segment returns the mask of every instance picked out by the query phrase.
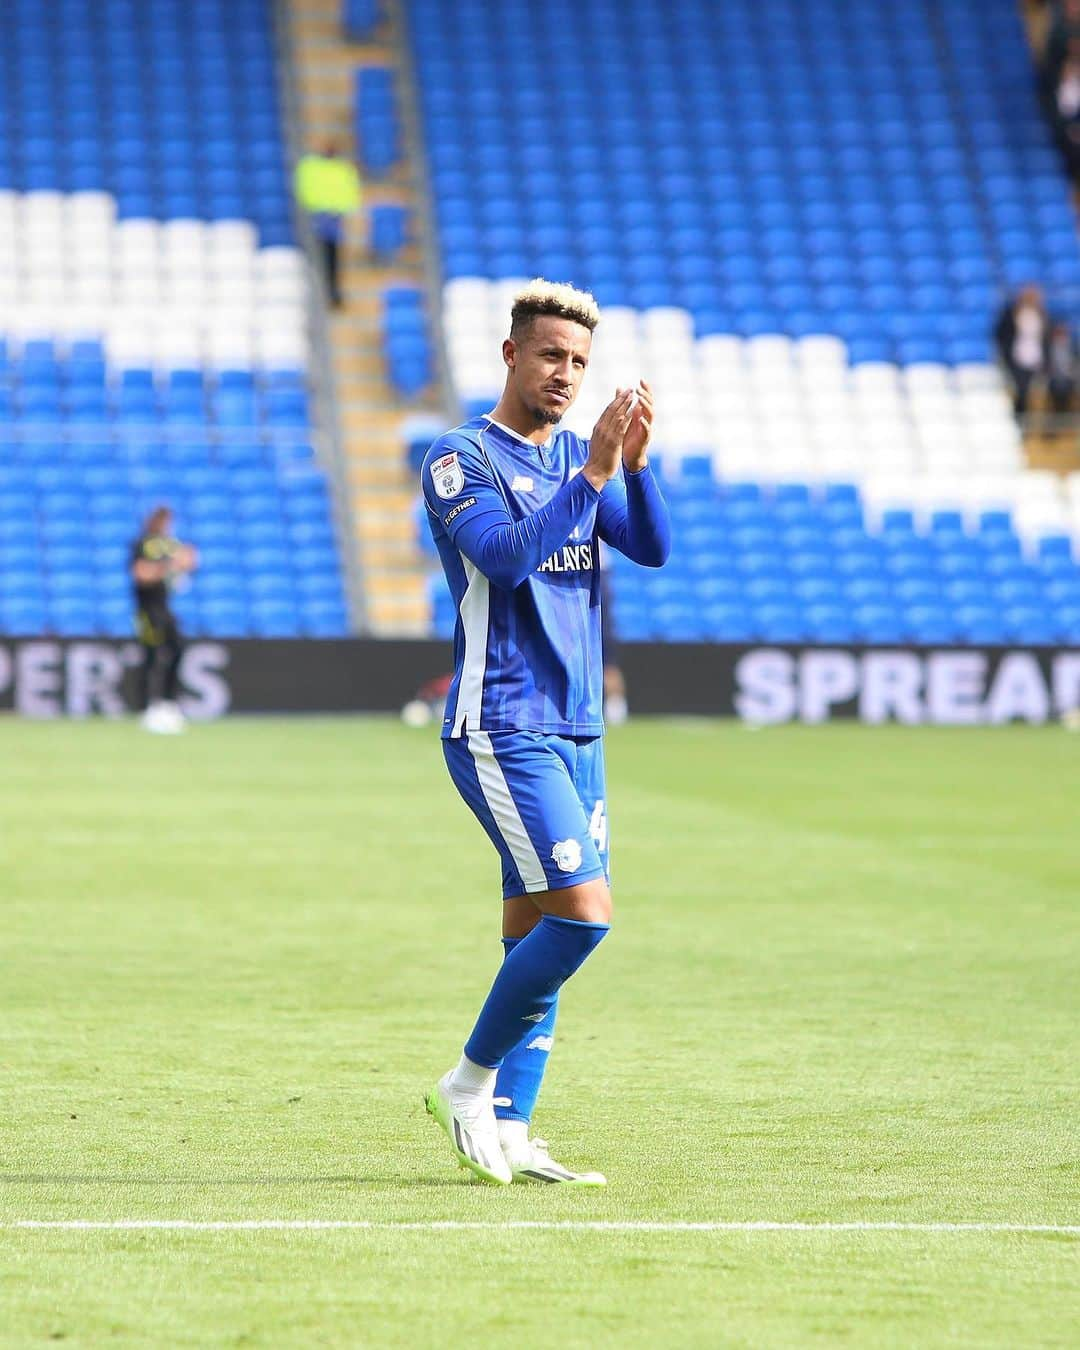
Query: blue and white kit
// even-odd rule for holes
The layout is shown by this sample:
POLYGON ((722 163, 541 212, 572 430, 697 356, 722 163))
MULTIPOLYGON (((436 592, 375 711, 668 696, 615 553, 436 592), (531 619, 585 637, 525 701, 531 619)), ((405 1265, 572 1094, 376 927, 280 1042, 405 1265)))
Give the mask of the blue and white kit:
POLYGON ((603 758, 601 617, 599 540, 646 566, 661 566, 671 548, 667 510, 651 469, 615 476, 599 493, 580 471, 588 457, 588 442, 564 430, 539 446, 487 417, 477 417, 437 439, 425 458, 422 477, 429 523, 457 611, 454 640, 454 675, 447 699, 442 735, 450 775, 503 857, 503 896, 561 888, 608 874, 608 850, 603 758))

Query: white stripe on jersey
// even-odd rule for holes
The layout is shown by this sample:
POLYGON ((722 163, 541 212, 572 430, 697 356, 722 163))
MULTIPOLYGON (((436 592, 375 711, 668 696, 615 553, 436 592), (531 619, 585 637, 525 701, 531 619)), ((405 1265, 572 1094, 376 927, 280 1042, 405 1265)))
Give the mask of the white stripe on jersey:
POLYGON ((476 767, 478 780, 486 802, 509 850, 527 893, 547 890, 549 886, 540 858, 529 836, 509 789, 504 773, 495 756, 489 733, 481 731, 467 731, 467 745, 476 767))
POLYGON ((464 637, 464 654, 457 695, 457 710, 450 736, 459 737, 464 730, 479 728, 483 695, 489 618, 489 581, 464 555, 459 553, 468 582, 460 604, 460 614, 464 637))

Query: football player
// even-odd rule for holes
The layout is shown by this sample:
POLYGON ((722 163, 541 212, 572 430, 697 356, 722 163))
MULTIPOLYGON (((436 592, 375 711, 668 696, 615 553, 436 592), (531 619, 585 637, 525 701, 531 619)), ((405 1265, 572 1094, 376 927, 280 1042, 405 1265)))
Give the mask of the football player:
POLYGON ((486 1181, 603 1185, 602 1174, 571 1170, 552 1159, 545 1144, 528 1133, 554 1034, 559 989, 608 933, 611 917, 608 826, 603 758, 600 540, 644 566, 661 567, 671 549, 668 512, 648 461, 654 401, 648 384, 617 390, 588 441, 558 427, 583 383, 599 312, 592 295, 538 280, 516 296, 503 352, 505 387, 495 409, 441 436, 431 447, 421 469, 427 516, 457 610, 454 643, 455 668, 442 725, 443 749, 452 780, 498 850, 502 866, 504 959, 459 1061, 426 1096, 427 1108, 446 1132, 457 1160, 486 1181))

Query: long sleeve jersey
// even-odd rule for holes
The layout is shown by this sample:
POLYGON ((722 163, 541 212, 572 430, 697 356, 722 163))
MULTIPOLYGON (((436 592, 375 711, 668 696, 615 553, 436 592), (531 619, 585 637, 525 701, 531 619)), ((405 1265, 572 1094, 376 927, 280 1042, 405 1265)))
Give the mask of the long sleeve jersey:
POLYGON ((454 673, 441 735, 453 739, 470 730, 524 730, 589 738, 603 732, 599 539, 644 566, 661 567, 670 552, 669 514, 650 468, 631 475, 621 472, 598 492, 580 472, 588 457, 588 441, 562 430, 540 447, 485 416, 476 418, 436 439, 426 455, 421 474, 428 518, 457 612, 454 639, 454 673))

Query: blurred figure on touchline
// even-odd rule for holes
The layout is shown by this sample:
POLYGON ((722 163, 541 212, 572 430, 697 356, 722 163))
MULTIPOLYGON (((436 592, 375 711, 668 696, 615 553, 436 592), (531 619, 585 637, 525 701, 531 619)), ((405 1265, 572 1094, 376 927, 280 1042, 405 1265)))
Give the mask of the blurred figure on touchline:
POLYGON ((132 547, 130 568, 136 604, 136 627, 143 654, 139 675, 138 702, 146 729, 160 733, 174 733, 183 730, 184 720, 178 704, 179 668, 183 650, 181 633, 170 604, 170 591, 177 581, 193 572, 198 564, 195 549, 172 536, 173 514, 169 507, 160 505, 150 513, 132 547), (154 695, 160 665, 160 691, 154 695))

